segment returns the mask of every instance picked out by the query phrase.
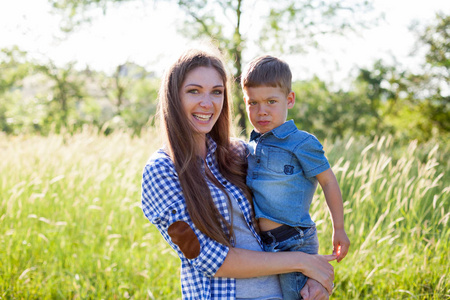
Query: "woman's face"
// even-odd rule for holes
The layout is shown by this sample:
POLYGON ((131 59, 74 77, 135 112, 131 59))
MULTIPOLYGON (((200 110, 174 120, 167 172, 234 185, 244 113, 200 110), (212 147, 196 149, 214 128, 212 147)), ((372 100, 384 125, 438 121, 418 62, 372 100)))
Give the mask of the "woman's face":
POLYGON ((198 67, 188 72, 179 91, 181 100, 186 116, 191 123, 196 133, 203 135, 203 136, 211 131, 221 112, 223 105, 225 89, 225 85, 219 73, 213 67, 198 67))

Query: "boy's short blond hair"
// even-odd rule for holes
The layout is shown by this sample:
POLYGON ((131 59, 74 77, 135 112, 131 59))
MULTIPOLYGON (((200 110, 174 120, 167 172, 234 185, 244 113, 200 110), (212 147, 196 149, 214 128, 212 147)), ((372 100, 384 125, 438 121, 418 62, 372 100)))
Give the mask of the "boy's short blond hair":
POLYGON ((262 86, 279 87, 288 95, 291 91, 292 74, 289 65, 281 59, 268 55, 264 55, 256 58, 247 64, 241 76, 241 86, 243 89, 249 87, 258 87, 262 86))

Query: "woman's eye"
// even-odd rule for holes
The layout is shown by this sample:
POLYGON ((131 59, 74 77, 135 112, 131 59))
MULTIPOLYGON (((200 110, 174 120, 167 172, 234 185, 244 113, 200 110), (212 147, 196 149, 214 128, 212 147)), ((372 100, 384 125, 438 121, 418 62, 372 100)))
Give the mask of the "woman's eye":
POLYGON ((191 89, 186 92, 188 93, 193 94, 197 94, 200 92, 196 89, 191 89))
POLYGON ((217 95, 221 95, 224 93, 220 90, 215 90, 214 89, 213 94, 217 95))

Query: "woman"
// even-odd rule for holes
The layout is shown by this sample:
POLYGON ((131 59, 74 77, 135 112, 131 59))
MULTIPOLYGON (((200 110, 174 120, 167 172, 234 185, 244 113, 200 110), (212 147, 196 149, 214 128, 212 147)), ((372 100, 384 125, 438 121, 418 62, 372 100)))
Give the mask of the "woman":
POLYGON ((144 169, 142 183, 142 206, 145 216, 154 224, 181 259, 181 282, 183 299, 282 299, 277 274, 299 271, 316 280, 310 280, 302 293, 306 298, 316 295, 320 300, 328 297, 322 285, 331 293, 334 275, 333 268, 329 263, 335 256, 310 255, 299 252, 262 253, 261 241, 256 229, 251 207, 251 195, 245 184, 246 161, 244 144, 230 138, 230 102, 227 75, 219 55, 197 50, 186 51, 167 71, 162 81, 159 96, 159 110, 166 141, 165 146, 152 155, 144 169))

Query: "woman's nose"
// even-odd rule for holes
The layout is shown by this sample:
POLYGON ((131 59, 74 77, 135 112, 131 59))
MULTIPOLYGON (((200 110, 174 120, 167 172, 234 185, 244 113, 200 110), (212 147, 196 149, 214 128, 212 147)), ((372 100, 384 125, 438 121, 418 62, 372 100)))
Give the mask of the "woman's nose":
POLYGON ((208 95, 204 97, 203 97, 200 102, 200 106, 204 108, 208 108, 212 107, 212 99, 208 95))

